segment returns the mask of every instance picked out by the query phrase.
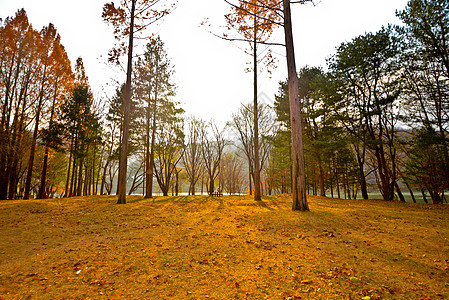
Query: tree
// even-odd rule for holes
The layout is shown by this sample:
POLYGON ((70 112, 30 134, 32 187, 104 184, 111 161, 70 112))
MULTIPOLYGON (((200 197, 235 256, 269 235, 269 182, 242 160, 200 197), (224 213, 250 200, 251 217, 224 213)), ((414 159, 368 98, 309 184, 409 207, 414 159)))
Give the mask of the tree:
MULTIPOLYGON (((258 148, 255 148, 254 140, 256 139, 256 133, 254 130, 254 107, 252 104, 242 105, 238 111, 232 115, 232 120, 230 124, 231 128, 233 128, 237 136, 237 138, 247 159, 248 164, 249 174, 253 181, 256 189, 257 175, 254 166, 258 156, 260 162, 259 165, 261 169, 263 169, 268 157, 271 144, 269 142, 269 138, 273 135, 274 119, 272 112, 268 106, 264 105, 259 106, 257 119, 258 127, 262 129, 257 132, 258 148), (260 154, 256 156, 256 152, 260 154)), ((250 183, 250 189, 251 187, 251 181, 250 183)))
POLYGON ((427 126, 418 131, 416 137, 413 139, 411 147, 408 152, 408 159, 406 165, 406 173, 408 178, 411 178, 412 183, 422 189, 425 189, 429 191, 433 204, 443 204, 444 193, 449 187, 449 172, 443 155, 444 143, 438 133, 431 127, 427 126))
POLYGON ((219 169, 222 157, 224 148, 226 144, 224 137, 225 126, 221 131, 216 124, 212 120, 208 125, 201 128, 201 145, 202 143, 201 151, 208 180, 208 192, 211 196, 214 192, 215 188, 215 181, 218 176, 221 170, 219 169))
POLYGON ((240 193, 242 192, 242 180, 243 182, 242 166, 241 159, 240 161, 239 156, 234 153, 224 153, 221 162, 219 178, 220 185, 223 189, 229 193, 229 195, 240 193))
MULTIPOLYGON (((417 155, 409 155, 409 159, 417 158, 420 162, 422 157, 417 154, 417 145, 426 145, 421 135, 425 132, 436 134, 439 138, 438 146, 433 142, 426 141, 430 148, 437 147, 442 159, 437 159, 444 168, 449 169, 449 108, 449 20, 448 1, 422 0, 413 0, 408 2, 407 6, 403 11, 397 12, 398 17, 406 24, 400 29, 403 41, 403 69, 406 82, 404 91, 405 95, 403 103, 406 110, 402 115, 412 129, 412 133, 417 141, 412 143, 412 152, 417 155)), ((437 177, 441 175, 437 174, 433 175, 437 177)))
POLYGON ((373 152, 376 163, 377 174, 379 178, 379 188, 385 200, 393 200, 395 186, 397 179, 397 151, 396 146, 398 117, 395 113, 402 85, 399 71, 396 64, 399 54, 398 40, 391 28, 383 28, 376 33, 368 33, 340 46, 330 65, 336 79, 342 83, 341 89, 344 96, 340 99, 338 111, 341 120, 349 132, 373 152))
POLYGON ((0 131, 0 199, 15 199, 19 177, 19 162, 23 160, 18 154, 30 148, 24 148, 28 136, 27 123, 34 118, 29 111, 32 104, 32 97, 37 98, 35 94, 37 81, 38 58, 38 50, 36 46, 40 38, 39 33, 33 29, 27 18, 26 12, 22 9, 16 13, 14 18, 8 17, 0 28, 0 40, 2 41, 0 65, 0 102, 1 108, 0 131))
POLYGON ((188 191, 189 195, 195 195, 195 187, 199 179, 204 171, 203 166, 203 160, 201 154, 201 145, 200 141, 201 137, 201 133, 205 125, 203 121, 196 119, 193 117, 187 120, 187 133, 185 149, 184 154, 182 157, 182 163, 186 172, 189 185, 188 191))
MULTIPOLYGON (((290 108, 291 137, 292 141, 292 176, 293 210, 308 211, 309 207, 307 202, 305 184, 305 170, 302 126, 301 107, 299 95, 298 79, 297 75, 292 28, 290 0, 283 0, 284 31, 285 37, 285 43, 287 60, 288 80, 288 89, 290 108)), ((299 2, 303 3, 306 1, 301 1, 299 2)))
POLYGON ((119 7, 115 7, 114 2, 104 4, 102 16, 105 21, 111 24, 114 28, 114 34, 117 41, 128 38, 128 46, 126 47, 124 41, 110 51, 109 56, 110 61, 118 62, 119 57, 126 52, 128 57, 127 62, 126 81, 124 95, 124 99, 123 114, 124 118, 123 122, 120 159, 119 168, 118 191, 118 204, 126 204, 126 181, 129 132, 131 97, 131 87, 132 69, 134 34, 142 31, 169 13, 171 9, 165 8, 157 9, 157 5, 163 2, 160 0, 122 0, 119 7))
POLYGON ((164 196, 168 196, 168 194, 174 175, 176 176, 178 172, 177 166, 184 153, 184 134, 182 128, 182 124, 180 119, 171 116, 167 121, 161 124, 158 129, 158 133, 156 136, 156 141, 154 151, 154 171, 158 184, 164 196))
POLYGON ((144 131, 143 137, 145 149, 145 176, 146 180, 145 191, 145 198, 152 198, 155 146, 156 134, 161 124, 169 120, 168 116, 164 115, 170 110, 174 113, 173 117, 181 111, 174 107, 171 99, 175 94, 175 86, 172 82, 172 76, 175 72, 165 49, 164 44, 159 36, 150 39, 146 46, 146 50, 144 54, 144 59, 139 59, 136 65, 135 86, 135 95, 140 101, 141 112, 140 119, 142 120, 144 131))
POLYGON ((49 24, 48 26, 43 28, 40 33, 42 40, 38 43, 39 63, 39 89, 37 102, 35 106, 35 115, 33 136, 27 170, 26 182, 24 195, 24 199, 28 199, 30 195, 32 175, 33 170, 36 145, 40 123, 42 115, 41 115, 48 98, 46 94, 48 86, 51 86, 50 75, 52 71, 51 68, 53 64, 51 52, 55 49, 54 45, 59 43, 59 37, 53 24, 49 24))
POLYGON ((66 197, 75 196, 87 195, 91 193, 91 187, 95 185, 95 158, 97 154, 96 148, 101 142, 101 137, 102 133, 101 129, 100 118, 96 109, 93 96, 90 90, 87 77, 84 70, 82 59, 78 58, 76 66, 76 81, 66 98, 61 108, 61 113, 58 127, 64 129, 65 138, 70 141, 70 152, 66 184, 66 197))
POLYGON ((254 159, 252 160, 253 166, 249 168, 253 169, 254 191, 254 198, 257 202, 261 200, 261 185, 260 180, 261 166, 259 148, 259 131, 258 112, 259 108, 257 99, 258 95, 258 64, 263 60, 268 68, 274 67, 274 60, 271 53, 271 48, 267 52, 260 60, 258 53, 258 44, 266 44, 281 16, 273 9, 279 7, 279 2, 275 0, 267 0, 260 6, 260 0, 240 1, 238 6, 224 0, 232 6, 232 13, 225 15, 228 31, 234 28, 243 38, 232 38, 227 34, 223 35, 225 39, 232 41, 244 41, 249 42, 250 51, 245 52, 253 56, 253 72, 254 76, 253 89, 253 119, 254 137, 252 145, 254 159))
POLYGON ((428 58, 435 59, 444 67, 446 77, 449 77, 449 14, 448 10, 449 4, 449 0, 410 0, 404 10, 396 13, 397 15, 406 25, 405 29, 416 41, 421 53, 428 58))
POLYGON ((48 124, 48 129, 44 131, 43 138, 42 139, 45 145, 45 152, 43 160, 43 164, 41 177, 41 181, 37 198, 40 199, 44 198, 46 187, 46 180, 48 165, 49 149, 51 148, 55 150, 60 148, 61 141, 58 140, 58 134, 61 130, 55 120, 56 111, 63 100, 63 96, 71 87, 73 83, 73 74, 71 68, 70 61, 68 58, 64 48, 60 43, 60 37, 57 36, 53 45, 53 49, 51 54, 53 62, 52 69, 52 95, 48 95, 52 97, 52 102, 50 110, 50 114, 48 124))

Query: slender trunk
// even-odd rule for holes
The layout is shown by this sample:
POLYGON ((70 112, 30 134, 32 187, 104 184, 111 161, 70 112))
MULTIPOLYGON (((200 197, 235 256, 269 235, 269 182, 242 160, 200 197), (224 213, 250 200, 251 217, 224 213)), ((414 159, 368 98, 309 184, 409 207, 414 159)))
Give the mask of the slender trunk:
POLYGON ((90 184, 89 195, 96 194, 96 190, 95 173, 95 167, 96 161, 95 163, 96 157, 96 145, 94 144, 92 161, 91 176, 91 180, 90 184))
POLYGON ((324 172, 322 164, 321 154, 319 153, 318 152, 318 157, 319 175, 320 195, 321 196, 326 197, 325 185, 324 178, 324 172))
POLYGON ((24 199, 29 199, 31 187, 32 174, 34 163, 35 152, 38 132, 38 128, 40 119, 40 115, 43 98, 43 91, 41 91, 38 104, 36 115, 35 125, 33 135, 30 151, 26 180, 25 189, 24 199))
POLYGON ((158 84, 157 77, 158 67, 156 64, 156 79, 154 95, 155 96, 153 104, 153 117, 151 141, 150 156, 149 167, 148 174, 149 172, 148 183, 148 189, 149 193, 148 193, 146 198, 152 198, 153 182, 154 164, 154 160, 155 152, 154 154, 155 143, 157 124, 157 110, 158 88, 158 84))
POLYGON ((65 197, 70 197, 68 193, 69 193, 69 182, 70 176, 71 162, 72 158, 73 144, 73 139, 71 139, 70 150, 68 166, 66 182, 65 189, 65 197))
POLYGON ((400 200, 400 201, 405 202, 406 202, 406 201, 396 181, 394 183, 394 187, 397 194, 400 200))
POLYGON ((130 113, 131 101, 131 80, 132 66, 133 44, 134 22, 135 4, 136 0, 132 0, 131 12, 131 16, 129 36, 128 56, 127 73, 127 77, 125 89, 124 105, 123 135, 121 144, 120 167, 119 171, 118 190, 118 199, 117 204, 126 204, 126 188, 127 166, 128 147, 129 133, 130 113))
POLYGON ((416 199, 413 192, 408 183, 405 179, 404 181, 404 185, 405 184, 411 196, 413 203, 416 203, 416 199))
POLYGON ((83 180, 82 173, 83 169, 84 159, 82 156, 79 160, 78 168, 78 180, 76 190, 76 196, 81 196, 82 190, 82 186, 83 180))
POLYGON ((302 126, 300 102, 299 96, 298 79, 296 68, 294 48, 290 4, 290 0, 283 0, 284 8, 284 22, 285 40, 287 61, 288 77, 288 83, 290 110, 290 114, 292 141, 292 185, 293 203, 292 210, 308 211, 309 207, 307 201, 305 189, 305 171, 303 145, 302 134, 302 126))
POLYGON ((106 178, 106 172, 107 172, 110 161, 109 158, 108 158, 104 167, 103 172, 101 184, 100 191, 100 195, 103 195, 104 189, 106 178))
POLYGON ((261 201, 260 178, 260 171, 259 148, 259 143, 258 108, 258 100, 257 98, 258 90, 257 86, 258 82, 257 59, 257 34, 258 30, 257 21, 257 17, 255 14, 254 19, 254 38, 253 42, 254 74, 254 88, 253 92, 254 102, 254 159, 254 201, 261 201))
MULTIPOLYGON (((41 176, 41 180, 37 199, 43 199, 45 194, 45 187, 47 172, 48 164, 49 148, 47 144, 45 147, 45 152, 44 156, 43 165, 41 176)), ((54 85, 54 91, 52 105, 51 109, 49 125, 49 126, 50 131, 53 125, 53 121, 55 110, 58 86, 57 83, 57 78, 54 85)))
MULTIPOLYGON (((150 171, 150 118, 150 99, 148 99, 148 105, 146 113, 146 125, 145 146, 145 194, 144 198, 150 198, 151 191, 150 190, 151 186, 150 181, 152 181, 152 174, 150 171)), ((151 95, 151 92, 148 94, 151 95)))
POLYGON ((177 197, 179 193, 178 189, 179 191, 179 172, 176 172, 176 179, 175 190, 175 194, 177 197))
POLYGON ((44 199, 45 197, 45 186, 47 170, 48 162, 49 151, 49 147, 47 146, 45 146, 44 158, 43 162, 43 166, 41 175, 41 179, 40 186, 38 192, 37 199, 44 199))
POLYGON ((69 195, 69 197, 71 197, 75 195, 75 189, 77 181, 76 172, 77 168, 77 164, 78 160, 77 161, 75 154, 73 158, 73 163, 71 179, 69 195))
POLYGON ((249 195, 250 195, 254 194, 252 192, 252 179, 250 162, 248 159, 249 169, 249 195))
POLYGON ((332 177, 329 182, 330 184, 331 199, 332 198, 334 198, 333 183, 332 177))
POLYGON ((211 196, 214 191, 214 181, 213 176, 210 175, 209 178, 210 176, 209 183, 209 193, 211 196))
POLYGON ((425 203, 429 203, 428 202, 426 195, 424 187, 423 189, 422 187, 421 191, 423 199, 425 203))

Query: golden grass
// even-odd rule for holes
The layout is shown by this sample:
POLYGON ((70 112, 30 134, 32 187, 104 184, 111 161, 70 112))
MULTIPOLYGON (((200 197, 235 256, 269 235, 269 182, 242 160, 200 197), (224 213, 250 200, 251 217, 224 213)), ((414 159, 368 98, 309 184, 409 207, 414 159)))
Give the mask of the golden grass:
POLYGON ((291 200, 288 195, 264 197, 263 203, 258 203, 247 197, 212 198, 205 196, 181 197, 159 197, 155 202, 138 197, 129 197, 127 205, 115 205, 116 198, 107 196, 49 200, 7 201, 0 203, 0 299, 292 299, 441 299, 449 297, 449 206, 437 206, 376 201, 351 201, 309 196, 311 212, 294 212, 290 210, 291 200))

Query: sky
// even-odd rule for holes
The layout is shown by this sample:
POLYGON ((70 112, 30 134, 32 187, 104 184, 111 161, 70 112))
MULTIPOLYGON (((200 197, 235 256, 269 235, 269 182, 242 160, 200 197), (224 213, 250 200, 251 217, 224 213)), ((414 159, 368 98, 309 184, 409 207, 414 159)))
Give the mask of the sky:
MULTIPOLYGON (((193 115, 206 120, 213 119, 220 123, 228 122, 241 105, 252 102, 253 88, 253 74, 244 72, 252 58, 241 50, 247 45, 237 42, 229 42, 213 36, 206 27, 199 25, 207 18, 212 27, 213 32, 220 34, 225 14, 231 9, 223 0, 179 0, 176 10, 148 30, 148 36, 152 33, 159 34, 164 43, 175 70, 174 81, 177 86, 177 100, 185 110, 187 116, 193 115)), ((30 22, 35 29, 39 30, 50 23, 54 24, 61 36, 61 40, 73 64, 79 56, 83 58, 84 65, 95 96, 104 100, 112 96, 118 81, 124 82, 126 78, 125 73, 110 66, 106 61, 108 51, 114 43, 111 27, 104 23, 101 17, 102 9, 107 0, 0 0, 0 18, 4 19, 9 16, 13 16, 18 9, 25 8, 30 22)), ((394 12, 405 9, 408 0, 315 0, 315 5, 292 4, 292 19, 297 69, 305 65, 326 67, 326 59, 333 55, 339 45, 367 32, 375 32, 390 23, 401 24, 394 12)), ((259 101, 271 105, 279 85, 287 77, 285 51, 283 47, 276 46, 272 48, 278 60, 278 66, 271 75, 264 73, 259 74, 259 101)), ((283 31, 278 29, 271 38, 275 42, 283 42, 283 31)), ((140 40, 136 52, 143 52, 138 48, 143 46, 145 41, 140 40)))

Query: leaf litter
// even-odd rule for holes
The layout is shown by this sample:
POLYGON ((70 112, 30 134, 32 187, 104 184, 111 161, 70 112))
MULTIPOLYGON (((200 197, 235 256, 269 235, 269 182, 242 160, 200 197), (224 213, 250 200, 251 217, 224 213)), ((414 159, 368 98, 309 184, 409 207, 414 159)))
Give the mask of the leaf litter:
POLYGON ((109 196, 76 197, 68 199, 7 201, 0 203, 0 299, 41 298, 72 299, 86 298, 113 299, 393 299, 440 299, 449 297, 448 275, 449 269, 449 237, 448 207, 369 200, 342 200, 308 196, 311 212, 294 212, 290 210, 291 200, 289 195, 265 196, 262 203, 255 202, 248 196, 226 196, 220 199, 203 196, 177 197, 159 197, 154 200, 136 196, 129 197, 127 205, 115 205, 116 198, 109 196))

